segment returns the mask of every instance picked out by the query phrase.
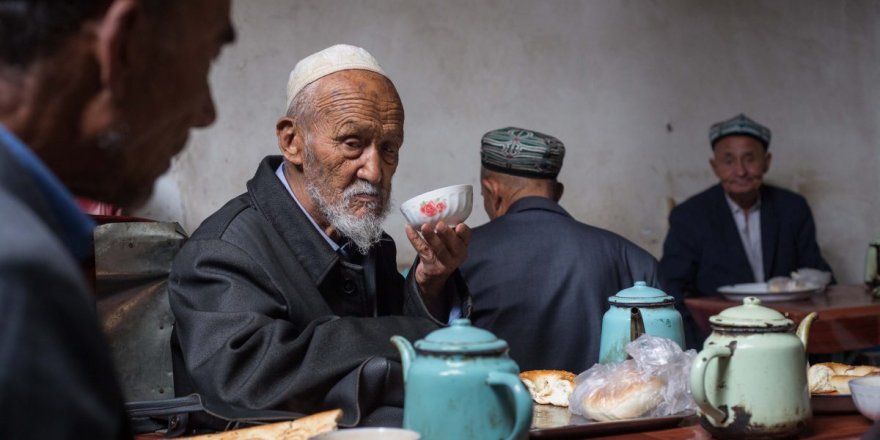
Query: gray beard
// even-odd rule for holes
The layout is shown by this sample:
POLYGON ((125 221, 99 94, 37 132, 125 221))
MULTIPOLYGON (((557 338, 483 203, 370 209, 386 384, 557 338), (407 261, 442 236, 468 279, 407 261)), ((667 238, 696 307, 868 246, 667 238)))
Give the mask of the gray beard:
POLYGON ((307 179, 306 188, 312 200, 321 213, 327 220, 341 235, 350 239, 360 253, 366 255, 371 247, 381 240, 383 232, 382 225, 390 209, 388 193, 365 181, 359 180, 345 189, 339 201, 335 204, 329 203, 322 193, 321 188, 311 179, 307 179), (379 195, 380 202, 372 202, 365 205, 367 212, 363 217, 359 218, 350 212, 351 202, 355 196, 364 195, 379 195))

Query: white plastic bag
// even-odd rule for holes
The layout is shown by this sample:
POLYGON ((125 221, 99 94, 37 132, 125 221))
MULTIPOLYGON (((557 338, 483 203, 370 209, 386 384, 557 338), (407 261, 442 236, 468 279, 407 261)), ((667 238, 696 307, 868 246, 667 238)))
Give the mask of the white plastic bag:
POLYGON ((625 350, 633 358, 621 363, 595 365, 578 376, 575 381, 576 386, 570 398, 570 412, 595 420, 604 421, 641 417, 652 417, 667 416, 694 410, 696 406, 689 392, 689 379, 691 367, 697 352, 692 349, 684 353, 677 344, 669 339, 644 334, 626 346, 625 350))

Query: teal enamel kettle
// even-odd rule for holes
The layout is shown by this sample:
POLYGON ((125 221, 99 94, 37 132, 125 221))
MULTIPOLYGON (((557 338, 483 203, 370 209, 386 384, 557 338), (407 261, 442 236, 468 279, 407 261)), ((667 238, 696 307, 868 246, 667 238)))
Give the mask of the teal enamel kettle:
POLYGON ((669 339, 675 342, 681 347, 685 347, 682 317, 674 307, 675 299, 657 288, 650 287, 643 281, 636 281, 633 287, 622 290, 609 298, 610 308, 603 316, 601 332, 599 360, 600 364, 623 362, 627 357, 624 346, 644 333, 669 339))
POLYGON ((394 336, 390 339, 400 352, 405 384, 405 398, 403 427, 420 433, 422 440, 510 440, 526 438, 532 421, 532 398, 518 377, 519 367, 507 354, 508 344, 488 331, 473 327, 468 319, 455 319, 449 327, 435 330, 414 345, 401 336, 394 336))

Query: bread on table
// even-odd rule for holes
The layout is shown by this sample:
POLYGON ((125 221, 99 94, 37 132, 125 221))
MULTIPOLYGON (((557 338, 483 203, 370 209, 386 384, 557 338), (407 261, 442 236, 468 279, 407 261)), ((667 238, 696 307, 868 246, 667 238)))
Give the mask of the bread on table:
POLYGON ((849 381, 856 378, 871 375, 880 375, 880 368, 872 366, 855 366, 839 363, 830 362, 826 363, 819 363, 811 366, 808 371, 808 383, 812 394, 851 394, 849 386, 849 381))
POLYGON ((533 400, 539 404, 550 404, 555 406, 568 407, 570 395, 574 389, 574 383, 575 375, 571 372, 560 370, 531 370, 520 373, 520 378, 528 390, 533 400))
POLYGON ((638 371, 631 369, 621 369, 620 375, 612 381, 608 381, 607 386, 596 389, 584 395, 580 403, 584 414, 589 418, 598 421, 608 421, 629 419, 643 416, 663 402, 663 392, 666 384, 657 377, 643 378, 638 371))
POLYGON ((212 434, 188 437, 191 440, 306 440, 319 434, 336 430, 338 422, 342 414, 342 410, 336 409, 313 414, 296 420, 274 423, 212 434))

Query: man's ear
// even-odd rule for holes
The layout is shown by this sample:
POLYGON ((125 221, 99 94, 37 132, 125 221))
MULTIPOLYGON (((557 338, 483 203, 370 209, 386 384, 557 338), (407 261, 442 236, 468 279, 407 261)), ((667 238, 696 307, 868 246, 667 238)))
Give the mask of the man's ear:
POLYGON ((132 45, 136 27, 142 16, 141 8, 136 0, 113 0, 97 26, 96 39, 96 55, 100 70, 100 78, 102 86, 109 89, 118 100, 124 92, 125 79, 133 62, 135 62, 132 45))
POLYGON ((714 174, 718 177, 721 178, 717 170, 716 163, 714 157, 710 157, 709 159, 709 163, 711 168, 712 169, 714 174))
POLYGON ((503 204, 503 197, 501 185, 499 181, 491 177, 481 178, 481 183, 485 186, 487 194, 483 196, 488 198, 489 205, 492 209, 494 214, 498 216, 503 204))
POLYGON ((564 185, 560 182, 556 181, 558 182, 555 182, 554 201, 558 203, 560 200, 564 192, 564 185))
POLYGON ((284 116, 279 119, 276 124, 276 134, 279 148, 286 161, 294 165, 299 166, 303 165, 303 149, 304 147, 303 136, 297 132, 296 125, 294 119, 290 117, 284 116))
POLYGON ((767 152, 765 158, 764 173, 765 173, 770 170, 769 169, 771 164, 772 158, 772 154, 769 152, 767 152))

